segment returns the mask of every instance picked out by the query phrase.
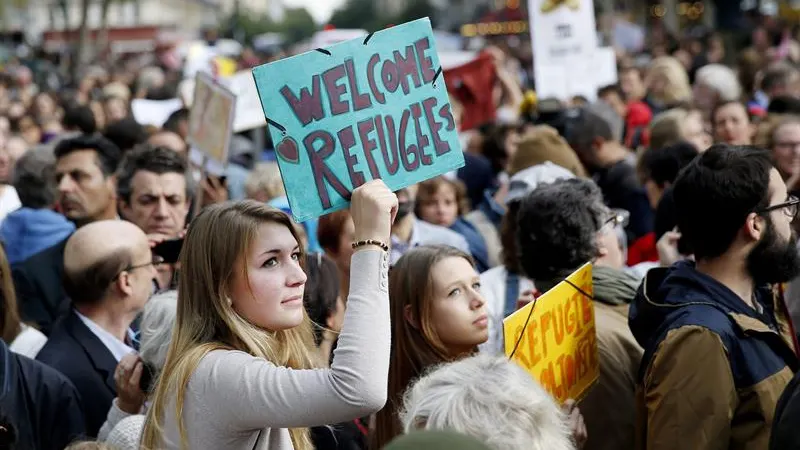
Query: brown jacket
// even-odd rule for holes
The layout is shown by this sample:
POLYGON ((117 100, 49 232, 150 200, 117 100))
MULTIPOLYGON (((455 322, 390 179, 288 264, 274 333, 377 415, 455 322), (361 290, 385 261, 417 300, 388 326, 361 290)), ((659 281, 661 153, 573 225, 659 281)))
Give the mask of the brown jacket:
POLYGON ((760 313, 749 307, 732 292, 715 280, 696 271, 691 263, 684 262, 667 269, 654 269, 649 272, 631 309, 629 319, 631 330, 645 350, 637 382, 637 427, 636 448, 649 450, 684 449, 733 449, 760 450, 767 449, 776 403, 799 364, 792 330, 782 298, 766 287, 757 290, 756 299, 763 309, 760 313))
POLYGON ((627 325, 628 305, 610 305, 595 301, 594 306, 600 369, 599 379, 579 405, 587 427, 588 439, 582 450, 632 450, 634 441, 636 375, 642 358, 643 350, 632 335, 627 325))

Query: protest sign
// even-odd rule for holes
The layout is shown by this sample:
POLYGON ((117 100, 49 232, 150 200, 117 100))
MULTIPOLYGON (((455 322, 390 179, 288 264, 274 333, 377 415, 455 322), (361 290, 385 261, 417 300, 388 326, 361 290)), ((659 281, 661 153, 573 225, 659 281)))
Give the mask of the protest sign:
POLYGON ((183 107, 183 102, 179 99, 160 100, 134 99, 131 103, 131 109, 134 119, 140 124, 145 126, 150 125, 161 128, 170 116, 176 111, 183 107))
POLYGON ((393 191, 462 167, 464 162, 429 20, 425 18, 359 38, 257 67, 252 72, 272 138, 294 220, 302 221, 346 207, 352 190, 369 180, 381 178, 393 191))
POLYGON ((580 400, 599 377, 599 366, 593 303, 589 296, 593 295, 592 266, 587 263, 549 291, 504 319, 505 354, 525 368, 557 401, 562 403, 569 398, 580 400))
POLYGON ((231 137, 234 118, 235 95, 227 89, 214 81, 206 73, 197 73, 195 81, 194 92, 189 120, 189 133, 188 140, 191 145, 201 151, 208 157, 221 164, 226 164, 231 137))
POLYGON ((253 78, 253 73, 249 70, 242 70, 231 76, 221 80, 236 96, 236 101, 234 125, 234 132, 244 131, 259 127, 263 127, 266 123, 258 95, 253 78))

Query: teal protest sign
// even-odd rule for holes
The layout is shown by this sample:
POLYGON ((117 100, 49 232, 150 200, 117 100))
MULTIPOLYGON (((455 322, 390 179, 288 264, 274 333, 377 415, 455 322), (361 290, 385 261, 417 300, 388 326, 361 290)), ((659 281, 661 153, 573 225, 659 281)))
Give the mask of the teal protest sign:
POLYGON ((429 20, 424 18, 362 37, 253 68, 253 75, 275 148, 285 188, 295 220, 302 221, 344 208, 348 203, 352 190, 369 180, 380 178, 392 189, 396 190, 459 168, 464 162, 429 20))

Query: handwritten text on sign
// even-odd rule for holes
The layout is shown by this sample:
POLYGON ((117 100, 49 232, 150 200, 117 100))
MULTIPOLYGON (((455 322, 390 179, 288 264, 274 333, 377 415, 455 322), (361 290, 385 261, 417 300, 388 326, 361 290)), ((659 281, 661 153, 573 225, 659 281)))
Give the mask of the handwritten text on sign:
POLYGON ((463 166, 463 156, 441 71, 429 20, 421 19, 403 25, 380 31, 366 38, 359 38, 255 68, 253 74, 274 143, 291 208, 296 220, 304 220, 340 209, 347 205, 352 190, 369 180, 381 178, 393 191, 463 166))
MULTIPOLYGON (((518 340, 522 337, 513 359, 525 368, 557 401, 562 402, 570 398, 580 399, 599 377, 599 367, 593 306, 592 300, 567 283, 563 281, 534 301, 504 319, 505 353, 511 355, 518 340)), ((593 295, 591 264, 587 264, 566 278, 587 294, 593 295)))

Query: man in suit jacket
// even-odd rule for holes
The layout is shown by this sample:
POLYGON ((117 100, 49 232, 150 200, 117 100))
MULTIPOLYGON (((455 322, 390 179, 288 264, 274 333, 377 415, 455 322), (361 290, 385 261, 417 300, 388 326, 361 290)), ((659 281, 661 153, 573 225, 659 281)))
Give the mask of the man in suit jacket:
POLYGON ((92 223, 80 228, 69 239, 65 247, 64 264, 64 285, 74 308, 56 323, 47 343, 36 358, 60 371, 70 379, 81 395, 88 436, 95 437, 106 418, 116 393, 115 372, 119 361, 127 354, 133 352, 133 336, 130 326, 152 293, 153 280, 156 275, 155 262, 146 235, 139 228, 127 221, 109 220, 92 223))
MULTIPOLYGON (((115 145, 103 137, 90 135, 81 135, 60 141, 54 150, 56 158, 56 179, 58 191, 58 200, 64 215, 78 227, 96 221, 117 218, 115 171, 121 158, 121 152, 115 145)), ((13 266, 12 273, 24 321, 34 323, 44 334, 49 334, 53 323, 60 314, 70 308, 62 287, 63 263, 65 241, 44 250, 13 266)))
POLYGON ((62 450, 74 440, 83 437, 85 430, 84 419, 80 406, 78 393, 72 383, 57 371, 43 364, 12 352, 4 341, 0 340, 0 380, 0 407, 3 415, 7 416, 16 431, 16 449, 62 450))

